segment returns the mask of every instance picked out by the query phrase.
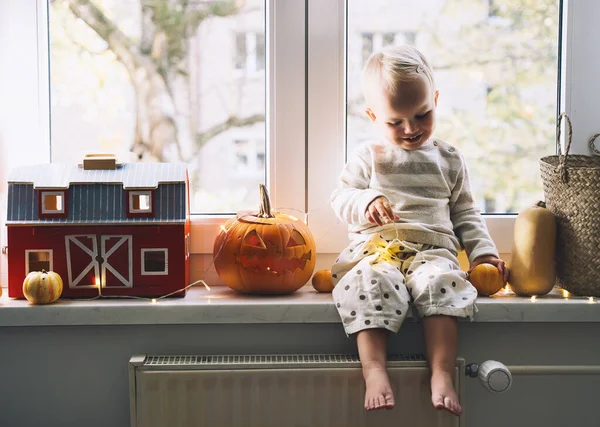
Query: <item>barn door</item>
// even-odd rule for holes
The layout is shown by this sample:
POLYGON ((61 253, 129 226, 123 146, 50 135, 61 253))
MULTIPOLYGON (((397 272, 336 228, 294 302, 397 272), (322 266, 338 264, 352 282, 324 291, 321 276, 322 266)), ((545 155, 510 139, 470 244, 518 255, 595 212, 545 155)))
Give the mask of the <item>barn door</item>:
POLYGON ((101 269, 101 283, 104 288, 131 288, 133 284, 132 240, 132 235, 103 235, 101 238, 101 256, 102 260, 101 269))
POLYGON ((65 238, 66 254, 68 274, 68 285, 70 289, 91 288, 96 287, 99 277, 99 264, 97 239, 95 235, 67 235, 65 238))
POLYGON ((129 288, 133 286, 132 235, 69 235, 65 237, 68 274, 68 286, 73 289, 92 288, 99 286, 103 288, 129 288), (100 249, 98 245, 98 238, 100 242, 100 249))

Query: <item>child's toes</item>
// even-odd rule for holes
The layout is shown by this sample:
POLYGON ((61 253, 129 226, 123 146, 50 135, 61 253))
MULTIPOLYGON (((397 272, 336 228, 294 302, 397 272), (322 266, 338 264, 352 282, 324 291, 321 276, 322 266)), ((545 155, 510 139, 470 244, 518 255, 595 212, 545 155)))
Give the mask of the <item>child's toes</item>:
POLYGON ((444 402, 443 407, 443 408, 456 415, 460 415, 461 411, 462 413, 462 408, 461 408, 459 403, 450 397, 444 397, 443 402, 444 402))
POLYGON ((448 409, 453 413, 457 415, 460 415, 462 411, 462 409, 460 405, 457 401, 450 399, 449 400, 448 405, 448 409))
POLYGON ((437 409, 444 409, 445 407, 444 397, 442 395, 436 394, 438 395, 432 395, 432 400, 433 406, 437 409))
POLYGON ((386 395, 385 398, 385 407, 389 409, 390 409, 394 408, 395 404, 393 395, 386 395))

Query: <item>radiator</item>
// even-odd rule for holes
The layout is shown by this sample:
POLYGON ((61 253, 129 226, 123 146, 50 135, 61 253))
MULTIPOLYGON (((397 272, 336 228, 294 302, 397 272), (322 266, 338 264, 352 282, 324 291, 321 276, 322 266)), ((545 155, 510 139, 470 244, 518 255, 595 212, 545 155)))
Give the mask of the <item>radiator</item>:
MULTIPOLYGON (((432 408, 429 384, 429 371, 423 358, 418 356, 396 356, 389 358, 388 367, 396 404, 394 410, 364 411, 364 384, 358 359, 352 356, 340 355, 255 355, 251 356, 133 356, 129 362, 130 386, 131 427, 138 427, 355 427, 371 426, 382 427, 464 427, 464 416, 458 417, 432 408)), ((458 358, 453 379, 460 399, 464 395, 464 360, 458 358)))

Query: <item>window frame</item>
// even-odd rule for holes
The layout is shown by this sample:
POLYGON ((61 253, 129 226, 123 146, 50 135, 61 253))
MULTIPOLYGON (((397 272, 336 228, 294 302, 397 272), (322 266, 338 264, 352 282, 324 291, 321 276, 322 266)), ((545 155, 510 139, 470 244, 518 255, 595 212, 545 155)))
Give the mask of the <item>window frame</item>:
MULTIPOLYGON (((308 0, 308 6, 308 119, 308 185, 309 224, 321 253, 339 253, 348 242, 347 227, 336 218, 329 204, 330 194, 337 185, 337 181, 346 159, 346 147, 339 141, 346 141, 346 42, 347 26, 346 15, 348 0, 308 0)), ((593 122, 593 112, 600 108, 600 87, 590 91, 590 82, 594 82, 593 71, 600 67, 600 60, 590 57, 589 51, 594 46, 584 29, 595 25, 591 17, 600 15, 600 4, 596 5, 566 0, 559 0, 562 10, 559 26, 559 79, 556 85, 561 95, 560 111, 566 111, 579 127, 573 130, 572 153, 592 154, 587 145, 587 137, 600 130, 593 122)), ((483 214, 489 230, 500 254, 510 254, 512 250, 513 232, 517 214, 483 214)), ((600 37, 600 29, 593 29, 600 37)))
POLYGON ((126 201, 127 217, 131 218, 144 217, 153 217, 155 214, 155 195, 153 190, 126 190, 126 201), (135 203, 134 204, 135 197, 140 197, 143 196, 147 196, 149 199, 149 209, 134 209, 135 203))
MULTIPOLYGON (((346 0, 266 0, 267 146, 267 186, 270 192, 273 206, 308 212, 308 223, 316 240, 319 253, 337 253, 347 241, 346 229, 334 216, 329 205, 329 198, 345 161, 345 128, 345 68, 346 0)), ((5 171, 11 166, 50 161, 49 131, 50 127, 48 74, 47 0, 6 0, 0 3, 0 94, 0 129, 2 140, 0 160, 0 171, 5 171), (28 156, 7 155, 7 148, 17 147, 28 156)), ((574 123, 572 154, 591 154, 586 139, 599 130, 594 112, 600 110, 600 90, 594 73, 600 66, 600 55, 593 54, 596 39, 600 37, 600 29, 593 20, 600 12, 600 3, 562 0, 560 57, 561 71, 560 75, 561 111, 566 111, 574 123)), ((191 254, 211 254, 213 241, 221 226, 231 215, 192 215, 191 254)), ((484 215, 485 220, 501 253, 510 253, 515 215, 484 215)), ((6 177, 0 172, 0 189, 3 211, 0 219, 5 217, 6 177)), ((0 283, 6 283, 6 255, 0 254, 0 283)), ((6 227, 1 223, 0 245, 6 245, 6 227)))
MULTIPOLYGON (((289 209, 306 212, 306 139, 305 135, 306 103, 305 99, 306 67, 306 0, 265 0, 266 112, 266 185, 269 191, 273 207, 289 209)), ((51 162, 48 26, 47 0, 5 0, 0 7, 0 22, 0 46, 4 54, 0 60, 0 74, 10 85, 0 82, 0 86, 7 95, 0 100, 0 112, 6 110, 6 114, 0 114, 0 126, 6 127, 7 144, 19 144, 28 155, 21 159, 11 156, 10 166, 51 162), (2 102, 4 100, 19 100, 18 108, 2 102), (10 59, 16 57, 20 58, 19 64, 10 59), (23 134, 27 139, 21 142, 23 134)), ((223 214, 191 215, 191 254, 212 254, 212 244, 220 228, 233 215, 223 214)), ((0 184, 0 194, 5 190, 0 184)))
MULTIPOLYGON (((306 176, 307 172, 306 133, 306 7, 305 0, 266 0, 266 96, 266 183, 274 209, 285 209, 306 212, 307 194, 306 176), (297 52, 305 52, 304 56, 297 52)), ((233 216, 229 214, 213 214, 211 215, 192 215, 191 228, 191 254, 212 254, 214 240, 223 224, 233 216)))
POLYGON ((141 260, 141 267, 140 271, 142 276, 169 276, 168 261, 168 256, 169 248, 140 248, 141 260), (162 252, 164 255, 164 265, 165 267, 163 271, 147 271, 146 269, 145 254, 148 252, 162 252))
POLYGON ((40 271, 38 270, 30 270, 30 259, 29 257, 30 253, 38 253, 43 252, 49 254, 49 261, 48 263, 49 267, 47 271, 53 271, 53 260, 54 256, 53 249, 25 249, 25 277, 32 271, 40 271))
POLYGON ((38 214, 39 218, 68 218, 68 190, 38 190, 38 214), (62 205, 62 209, 58 210, 45 210, 45 198, 49 196, 60 197, 62 205))

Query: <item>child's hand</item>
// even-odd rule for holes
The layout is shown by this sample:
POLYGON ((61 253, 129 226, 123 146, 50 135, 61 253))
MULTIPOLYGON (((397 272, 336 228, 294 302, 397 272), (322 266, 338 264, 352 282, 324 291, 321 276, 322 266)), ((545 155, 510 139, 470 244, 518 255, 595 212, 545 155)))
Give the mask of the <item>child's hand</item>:
POLYGON ((366 217, 368 220, 370 222, 381 226, 386 223, 392 222, 400 218, 393 212, 391 207, 387 198, 383 196, 380 196, 375 199, 368 205, 366 213, 366 217))
POLYGON ((467 273, 470 273, 473 269, 475 267, 480 264, 485 263, 491 264, 497 266, 498 270, 503 277, 505 285, 509 278, 509 268, 506 266, 504 261, 494 256, 489 255, 487 256, 482 256, 475 259, 471 264, 469 269, 467 273))

